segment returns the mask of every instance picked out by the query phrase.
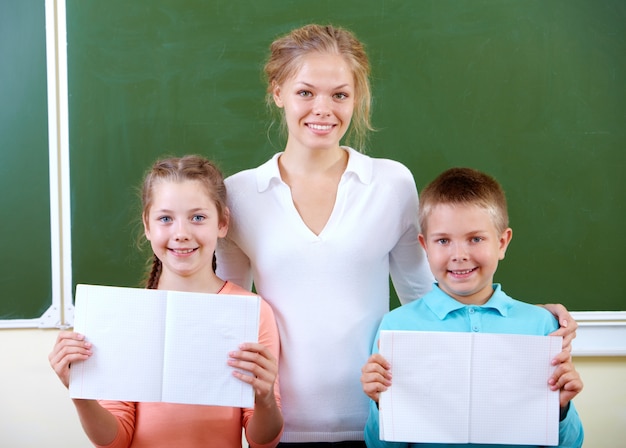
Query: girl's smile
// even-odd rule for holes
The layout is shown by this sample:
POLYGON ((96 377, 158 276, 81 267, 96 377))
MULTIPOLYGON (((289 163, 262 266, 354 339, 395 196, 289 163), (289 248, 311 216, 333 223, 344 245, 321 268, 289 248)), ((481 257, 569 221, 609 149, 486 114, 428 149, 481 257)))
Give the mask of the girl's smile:
POLYGON ((154 199, 145 223, 145 233, 156 256, 161 260, 163 267, 160 282, 160 287, 170 282, 192 277, 197 278, 213 278, 212 264, 213 256, 218 238, 225 236, 227 227, 220 224, 216 206, 199 181, 188 180, 183 182, 163 181, 154 186, 154 199))

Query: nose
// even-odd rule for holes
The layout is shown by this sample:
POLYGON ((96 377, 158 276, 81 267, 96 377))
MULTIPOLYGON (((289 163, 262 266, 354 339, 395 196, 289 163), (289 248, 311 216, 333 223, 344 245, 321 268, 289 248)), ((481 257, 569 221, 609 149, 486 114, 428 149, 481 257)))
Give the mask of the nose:
POLYGON ((465 244, 453 244, 452 247, 452 260, 455 261, 460 261, 458 262, 466 261, 469 259, 468 252, 467 248, 465 244))
POLYGON ((325 96, 321 95, 316 97, 313 109, 314 114, 318 116, 329 116, 331 112, 330 102, 330 98, 325 96))
POLYGON ((189 234, 186 221, 180 220, 177 224, 175 229, 174 238, 177 241, 184 241, 189 240, 189 234))

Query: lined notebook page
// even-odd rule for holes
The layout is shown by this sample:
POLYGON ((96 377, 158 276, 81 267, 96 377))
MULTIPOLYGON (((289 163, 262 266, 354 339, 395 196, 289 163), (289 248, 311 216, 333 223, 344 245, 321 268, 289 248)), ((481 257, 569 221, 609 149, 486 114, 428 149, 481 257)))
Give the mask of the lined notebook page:
POLYGON ((380 331, 380 353, 392 364, 393 384, 386 393, 381 393, 379 402, 381 439, 392 441, 408 441, 462 443, 466 442, 469 429, 468 408, 458 403, 470 403, 470 384, 467 380, 470 374, 471 341, 462 333, 446 333, 446 337, 440 337, 439 333, 420 332, 418 336, 414 332, 398 331, 380 331))
POLYGON ((558 445, 559 393, 551 391, 546 382, 555 369, 550 362, 562 349, 562 337, 486 334, 473 334, 474 344, 472 359, 472 395, 470 403, 470 440, 482 443, 513 443, 533 445, 558 445))
POLYGON ((380 353, 392 364, 393 384, 380 398, 380 436, 382 440, 422 443, 484 443, 546 445, 558 445, 559 394, 550 390, 547 381, 554 369, 550 360, 561 351, 562 337, 470 333, 390 331, 380 331, 380 353))
POLYGON ((70 371, 70 397, 75 398, 104 399, 127 401, 161 401, 167 291, 84 285, 77 285, 75 307, 74 331, 85 335, 87 341, 91 342, 93 355, 87 361, 72 363, 70 371))
POLYGON ((254 403, 253 387, 231 376, 233 368, 227 365, 228 353, 238 348, 241 342, 258 342, 260 298, 256 296, 219 295, 88 285, 77 285, 74 331, 84 334, 93 345, 93 354, 87 361, 71 364, 70 397, 151 402, 165 401, 178 403, 250 407, 254 403))
POLYGON ((252 387, 232 375, 232 367, 227 366, 228 352, 238 350, 239 343, 258 341, 258 324, 260 309, 259 298, 253 296, 213 295, 170 292, 168 300, 168 325, 166 333, 163 401, 220 405, 227 406, 235 400, 243 407, 252 407, 254 403, 254 393, 252 387))

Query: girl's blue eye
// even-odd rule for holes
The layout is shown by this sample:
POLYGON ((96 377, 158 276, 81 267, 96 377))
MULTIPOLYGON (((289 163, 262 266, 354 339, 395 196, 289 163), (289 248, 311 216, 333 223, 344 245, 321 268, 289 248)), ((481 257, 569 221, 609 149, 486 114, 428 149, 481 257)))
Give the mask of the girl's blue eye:
POLYGON ((484 239, 481 237, 474 237, 470 240, 474 243, 478 243, 482 241, 484 239))
POLYGON ((167 216, 162 216, 164 217, 159 217, 158 220, 163 223, 168 223, 172 221, 171 217, 167 216))
POLYGON ((201 215, 195 215, 192 217, 192 221, 195 222, 202 222, 205 218, 205 216, 201 215))

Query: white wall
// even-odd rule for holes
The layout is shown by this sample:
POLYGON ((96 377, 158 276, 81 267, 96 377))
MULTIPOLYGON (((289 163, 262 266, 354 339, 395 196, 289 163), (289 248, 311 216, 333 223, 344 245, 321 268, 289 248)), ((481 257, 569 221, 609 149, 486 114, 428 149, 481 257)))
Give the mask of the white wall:
POLYGON ((60 447, 75 448, 92 446, 83 433, 67 390, 58 379, 49 364, 47 358, 57 336, 57 330, 0 330, 0 350, 3 366, 0 370, 0 446, 13 448, 30 447, 60 447))
MULTIPOLYGON (((57 330, 0 330, 0 352, 3 366, 0 370, 0 446, 13 448, 30 447, 54 447, 75 448, 91 446, 82 431, 67 391, 62 385, 49 365, 47 357, 54 343, 57 330)), ((623 385, 626 374, 626 357, 576 357, 575 361, 586 387, 575 401, 584 424, 586 435, 585 448, 600 448, 621 446, 626 440, 626 389, 623 385)))

